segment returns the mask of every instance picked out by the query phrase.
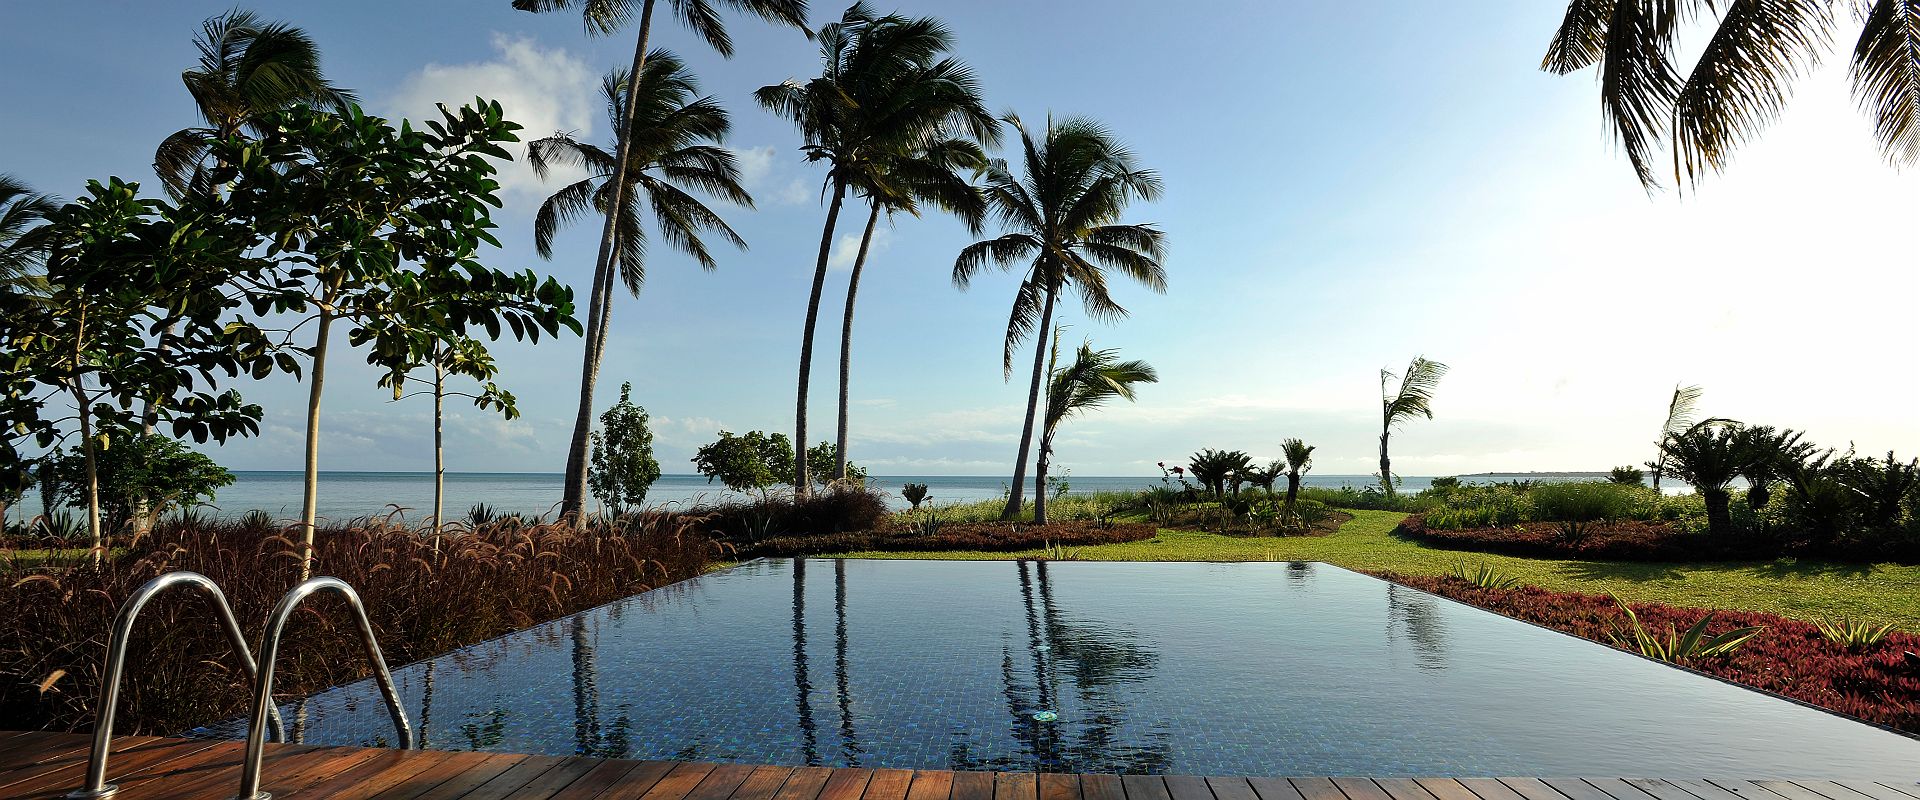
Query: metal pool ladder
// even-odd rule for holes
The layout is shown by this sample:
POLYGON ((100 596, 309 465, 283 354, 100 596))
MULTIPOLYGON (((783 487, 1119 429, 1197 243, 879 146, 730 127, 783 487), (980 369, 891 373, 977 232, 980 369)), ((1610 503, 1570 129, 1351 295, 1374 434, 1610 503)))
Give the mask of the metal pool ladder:
MULTIPOLYGON (((95 730, 84 785, 66 796, 78 800, 96 800, 114 795, 119 787, 105 783, 119 689, 133 625, 140 613, 152 598, 174 587, 193 588, 208 599, 243 671, 250 680, 257 678, 257 669, 246 640, 224 594, 210 578, 192 571, 176 571, 157 576, 136 589, 118 610, 108 641, 108 652, 96 706, 95 730)), ((284 739, 282 724, 276 708, 263 722, 271 722, 275 739, 284 739)))
POLYGON ((272 688, 273 675, 283 629, 291 614, 309 597, 321 591, 333 591, 345 599, 355 615, 367 657, 373 669, 398 736, 398 749, 412 749, 413 735, 393 681, 359 596, 346 582, 334 577, 315 577, 296 586, 280 599, 268 619, 262 642, 260 665, 255 674, 255 702, 249 722, 247 745, 237 800, 270 800, 271 795, 259 789, 268 720, 273 713, 272 688))

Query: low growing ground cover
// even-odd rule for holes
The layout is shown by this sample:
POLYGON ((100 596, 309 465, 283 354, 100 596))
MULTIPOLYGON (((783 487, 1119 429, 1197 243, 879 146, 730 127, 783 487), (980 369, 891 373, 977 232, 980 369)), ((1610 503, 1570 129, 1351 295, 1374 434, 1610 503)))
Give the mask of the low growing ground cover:
POLYGON ((1528 522, 1508 525, 1451 529, 1430 527, 1424 514, 1413 514, 1401 523, 1395 534, 1441 548, 1542 558, 1571 558, 1624 561, 1663 561, 1674 562, 1757 557, 1756 547, 1718 541, 1700 533, 1684 533, 1665 521, 1611 520, 1580 523, 1577 535, 1570 536, 1566 530, 1553 522, 1528 522))
POLYGON ((744 549, 743 554, 750 557, 785 557, 857 550, 883 550, 920 552, 965 550, 1002 552, 1072 548, 1152 539, 1159 531, 1150 524, 1136 522, 1062 521, 1043 526, 993 522, 920 523, 927 527, 915 527, 912 520, 891 523, 878 530, 804 536, 779 537, 765 540, 744 549))
MULTIPOLYGON (((1643 628, 1657 635, 1686 630, 1711 612, 1708 635, 1754 626, 1763 630, 1729 654, 1689 659, 1683 665, 1718 677, 1920 735, 1920 648, 1920 636, 1895 631, 1877 643, 1848 646, 1828 639, 1816 625, 1771 614, 1742 611, 1711 611, 1653 603, 1637 603, 1632 606, 1643 628)), ((1381 577, 1598 642, 1616 645, 1633 641, 1631 624, 1612 598, 1603 595, 1549 591, 1535 587, 1499 588, 1480 587, 1458 577, 1384 573, 1381 577)))
MULTIPOLYGON (((399 664, 427 657, 703 573, 719 553, 710 540, 680 528, 595 529, 583 534, 558 526, 524 525, 508 520, 436 542, 414 530, 375 523, 318 531, 315 574, 340 577, 361 594, 389 663, 399 664)), ((203 573, 221 585, 246 633, 257 637, 271 608, 297 578, 297 546, 273 526, 202 522, 192 526, 165 524, 95 567, 80 551, 22 561, 0 560, 0 660, 0 720, 15 729, 88 730, 109 629, 119 605, 141 584, 164 571, 187 570, 203 573)), ((164 595, 147 608, 132 642, 117 732, 167 734, 244 713, 249 694, 229 648, 201 599, 181 592, 164 595)), ((283 696, 298 696, 367 675, 354 623, 341 600, 324 593, 290 621, 276 675, 276 687, 283 696)))
MULTIPOLYGON (((1355 510, 1354 518, 1330 536, 1245 538, 1164 529, 1148 540, 1080 548, 1073 557, 1084 560, 1279 561, 1322 561, 1361 571, 1410 575, 1442 575, 1461 563, 1484 563, 1529 585, 1551 590, 1596 593, 1616 592, 1631 601, 1763 612, 1808 621, 1846 617, 1895 623, 1902 630, 1920 633, 1920 566, 1831 562, 1806 559, 1680 563, 1528 558, 1464 553, 1437 548, 1391 535, 1406 514, 1398 512, 1355 510)), ((1017 552, 959 551, 928 553, 877 550, 845 553, 852 557, 982 559, 1040 557, 1045 553, 1035 549, 1017 552)))

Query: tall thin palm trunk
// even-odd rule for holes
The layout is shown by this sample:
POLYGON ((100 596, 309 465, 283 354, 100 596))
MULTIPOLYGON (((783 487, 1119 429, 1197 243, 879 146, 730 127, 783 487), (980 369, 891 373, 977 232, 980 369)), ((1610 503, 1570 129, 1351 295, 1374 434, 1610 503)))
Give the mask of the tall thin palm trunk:
POLYGON ((1388 447, 1389 443, 1390 430, 1383 430, 1380 440, 1379 458, 1380 478, 1385 494, 1390 497, 1395 496, 1395 489, 1392 480, 1388 447))
MULTIPOLYGON (((1046 336, 1036 336, 1036 348, 1028 398, 1022 433, 1007 504, 1003 510, 1001 520, 1016 520, 1024 504, 1024 483, 1026 476, 1028 455, 1032 447, 1034 422, 1039 401, 1048 345, 1046 336)), ((1051 330, 1057 287, 1049 285, 1046 290, 1043 312, 1037 331, 1051 330)))
POLYGON ((436 363, 434 371, 433 399, 435 476, 432 518, 432 531, 435 551, 439 552, 441 535, 443 528, 445 468, 444 447, 444 406, 446 374, 445 368, 436 363))
POLYGON ((315 341, 307 410, 304 461, 303 501, 301 522, 302 542, 300 560, 299 581, 303 582, 310 577, 314 558, 317 500, 317 456, 321 402, 325 378, 327 348, 334 316, 332 309, 332 297, 330 292, 322 301, 315 341))
POLYGON ((880 213, 880 205, 875 201, 871 206, 871 210, 851 272, 844 312, 840 357, 838 411, 838 425, 836 439, 836 461, 834 477, 839 481, 847 479, 849 411, 850 356, 856 297, 860 279, 880 213))
MULTIPOLYGON (((560 517, 579 527, 585 526, 584 499, 587 493, 587 468, 594 396, 602 354, 599 342, 603 340, 606 314, 605 307, 610 301, 614 247, 621 213, 628 188, 628 171, 637 103, 633 92, 629 92, 627 102, 623 104, 621 129, 617 133, 616 157, 606 209, 606 218, 596 260, 583 360, 581 386, 573 432, 570 442, 560 517)), ((656 0, 646 0, 642 9, 635 51, 629 75, 636 81, 644 73, 651 23, 656 0)))
POLYGON ((794 446, 796 450, 795 469, 795 497, 805 497, 810 492, 810 480, 807 453, 808 448, 807 415, 813 342, 835 228, 846 190, 845 180, 835 176, 833 180, 831 199, 820 245, 804 325, 799 364, 794 446))
MULTIPOLYGON (((1036 457, 1035 482, 1035 504, 1034 525, 1047 525, 1047 507, 1048 495, 1046 482, 1050 463, 1050 456, 1056 428, 1051 423, 1043 423, 1040 443, 1036 457)), ((1045 380, 1051 382, 1056 369, 1061 331, 1055 328, 1046 367, 1045 380)), ((1047 399, 1049 407, 1042 410, 1042 420, 1052 419, 1053 415, 1051 391, 1047 399)))

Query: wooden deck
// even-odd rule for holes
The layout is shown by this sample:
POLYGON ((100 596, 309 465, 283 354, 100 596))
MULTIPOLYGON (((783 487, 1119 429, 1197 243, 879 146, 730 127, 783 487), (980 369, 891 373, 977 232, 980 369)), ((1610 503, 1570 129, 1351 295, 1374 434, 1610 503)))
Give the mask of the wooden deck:
MULTIPOLYGON (((1864 781, 1793 781, 1489 778, 1452 779, 1270 778, 961 772, 918 770, 764 766, 269 744, 262 788, 277 798, 423 798, 508 800, 622 798, 642 800, 1920 800, 1920 786, 1864 781)), ((108 773, 123 799, 228 800, 237 788, 243 743, 154 737, 119 737, 108 773)), ((0 732, 0 798, 57 798, 80 785, 88 756, 89 738, 70 734, 0 732)))

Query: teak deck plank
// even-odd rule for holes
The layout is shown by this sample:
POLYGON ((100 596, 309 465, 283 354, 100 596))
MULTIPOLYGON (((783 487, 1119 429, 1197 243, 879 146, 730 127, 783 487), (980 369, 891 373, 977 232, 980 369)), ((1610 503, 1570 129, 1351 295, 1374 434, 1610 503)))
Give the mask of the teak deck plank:
MULTIPOLYGON (((954 773, 946 770, 924 770, 914 772, 906 800, 949 800, 953 792, 954 773)), ((1125 800, 1122 796, 1111 800, 1125 800)))
MULTIPOLYGON (((1134 775, 804 767, 367 748, 269 744, 263 767, 262 788, 281 800, 336 798, 343 800, 1920 800, 1920 788, 1897 783, 1860 780, 1672 780, 1633 778, 1307 778, 1134 775)), ((115 738, 108 779, 122 788, 114 800, 229 800, 238 785, 245 743, 165 737, 129 736, 115 738)), ((0 796, 25 800, 57 800, 82 783, 92 739, 80 734, 0 731, 0 796)))

